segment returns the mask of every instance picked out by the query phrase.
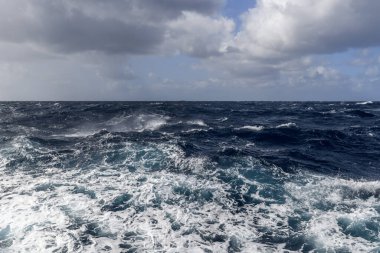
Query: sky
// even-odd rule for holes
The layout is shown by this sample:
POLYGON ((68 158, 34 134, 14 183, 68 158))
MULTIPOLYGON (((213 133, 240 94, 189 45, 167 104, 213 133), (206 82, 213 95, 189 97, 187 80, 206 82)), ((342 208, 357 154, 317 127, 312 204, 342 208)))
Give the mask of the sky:
POLYGON ((0 100, 204 100, 380 100, 380 14, 380 1, 366 0, 157 0, 0 0, 0 100))

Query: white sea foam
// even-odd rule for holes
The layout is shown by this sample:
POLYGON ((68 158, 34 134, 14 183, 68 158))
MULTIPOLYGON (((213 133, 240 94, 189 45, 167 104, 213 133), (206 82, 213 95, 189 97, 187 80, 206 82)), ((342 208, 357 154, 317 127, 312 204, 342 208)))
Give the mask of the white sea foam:
POLYGON ((140 114, 138 115, 133 115, 116 117, 107 122, 106 123, 106 127, 110 128, 111 131, 118 131, 122 132, 129 131, 147 131, 145 130, 153 131, 157 130, 166 124, 170 118, 166 116, 153 114, 140 114))
MULTIPOLYGON (((5 182, 7 188, 16 187, 14 191, 6 197, 1 194, 0 207, 1 214, 0 223, 10 227, 11 232, 8 239, 12 241, 11 250, 17 251, 44 252, 48 247, 51 251, 66 247, 69 252, 79 251, 84 252, 100 252, 104 246, 112 247, 114 253, 120 251, 119 245, 122 241, 124 234, 128 232, 135 233, 142 241, 132 238, 130 243, 141 251, 150 250, 174 250, 173 245, 176 245, 175 250, 211 248, 196 241, 202 241, 197 231, 208 229, 209 225, 199 225, 198 221, 207 220, 227 219, 228 211, 209 203, 200 206, 196 202, 188 204, 184 196, 173 191, 176 187, 181 187, 191 192, 200 190, 213 193, 213 198, 220 198, 223 193, 218 191, 222 187, 217 181, 199 180, 195 177, 163 172, 145 173, 143 169, 138 173, 130 173, 126 171, 115 172, 111 167, 107 170, 93 170, 85 172, 78 178, 75 171, 62 173, 56 168, 55 173, 39 178, 35 178, 22 174, 17 174, 5 182), (138 212, 134 209, 130 208, 117 212, 101 212, 102 203, 108 203, 125 192, 133 196, 132 204, 144 208, 144 212, 138 212), (94 224, 105 235, 98 237, 89 235, 89 240, 96 243, 90 245, 81 245, 76 249, 76 243, 87 228, 88 224, 94 224), (97 199, 93 199, 84 194, 71 194, 77 185, 96 192, 97 199), (159 199, 173 201, 176 205, 162 204, 162 208, 154 208, 154 203, 159 199), (186 238, 181 235, 184 231, 191 231, 196 227, 195 234, 186 238), (76 228, 69 228, 74 220, 84 222, 76 228), (42 185, 49 185, 54 186, 49 190, 35 190, 42 185), (181 227, 177 232, 173 232, 173 222, 181 227)), ((180 153, 176 155, 171 148, 172 162, 193 168, 201 165, 202 161, 198 159, 183 160, 180 153)), ((226 250, 225 245, 218 244, 212 247, 216 250, 226 250)))
POLYGON ((170 118, 166 116, 153 114, 148 114, 128 115, 122 114, 122 115, 114 117, 109 120, 105 122, 101 122, 91 125, 87 125, 79 126, 75 132, 60 134, 62 135, 56 135, 54 136, 75 137, 85 137, 93 135, 103 130, 111 132, 131 132, 135 131, 137 132, 150 131, 154 131, 158 130, 165 125, 170 118))
POLYGON ((334 109, 331 110, 326 112, 322 112, 322 114, 335 114, 338 112, 334 109))
POLYGON ((357 105, 364 105, 373 104, 373 102, 371 101, 367 101, 363 102, 359 102, 355 104, 357 105))
POLYGON ((137 117, 130 121, 124 122, 124 124, 116 125, 118 126, 113 126, 109 128, 111 131, 120 132, 125 132, 136 131, 140 132, 147 131, 154 131, 159 129, 167 123, 167 120, 164 118, 156 117, 152 117, 144 115, 140 115, 137 117))
POLYGON ((295 124, 296 123, 291 122, 282 124, 276 126, 276 128, 289 128, 298 126, 295 124))
POLYGON ((228 119, 228 117, 224 117, 219 119, 218 120, 218 121, 223 122, 227 121, 228 119))
POLYGON ((63 134, 57 134, 52 136, 55 137, 66 137, 71 138, 86 137, 91 136, 99 132, 97 130, 87 131, 83 130, 79 130, 79 131, 73 133, 63 134))
MULTIPOLYGON (((379 221, 376 221, 380 214, 375 209, 379 202, 380 181, 364 182, 311 175, 309 174, 305 179, 305 183, 295 182, 297 181, 286 183, 285 188, 294 199, 290 202, 292 205, 305 210, 310 210, 310 220, 304 222, 304 234, 312 240, 317 248, 333 251, 339 248, 345 248, 351 252, 370 252, 376 248, 376 242, 371 242, 359 236, 346 232, 340 223, 343 219, 350 227, 356 224, 376 223, 379 227, 379 221)), ((374 238, 378 232, 372 231, 374 238)), ((365 233, 362 227, 361 231, 365 233)))
POLYGON ((9 228, 9 232, 1 242, 12 244, 6 248, 12 252, 22 251, 37 252, 60 250, 65 249, 70 252, 101 252, 106 246, 113 252, 121 252, 120 244, 127 243, 141 251, 193 252, 200 250, 226 251, 231 237, 234 244, 244 246, 241 252, 249 252, 243 249, 263 249, 269 247, 252 241, 256 236, 254 228, 245 224, 246 216, 242 213, 231 218, 230 210, 224 206, 232 207, 233 203, 229 200, 226 185, 216 179, 203 179, 197 176, 208 172, 204 170, 206 160, 202 158, 187 158, 181 149, 174 145, 161 144, 142 147, 129 143, 124 147, 127 154, 123 167, 116 169, 105 162, 90 170, 72 170, 64 171, 54 168, 45 169, 39 178, 20 172, 7 176, 1 169, 0 218, 0 229, 9 228), (131 194, 133 207, 114 212, 101 209, 124 193, 131 194), (155 163, 159 163, 161 167, 178 167, 181 171, 188 170, 192 173, 172 173, 168 170, 151 171, 155 163), (134 166, 137 170, 130 173, 127 166, 134 166), (88 240, 92 245, 80 243, 81 240, 88 240), (219 238, 220 242, 212 242, 213 238, 219 238), (136 161, 136 155, 143 157, 136 161), (159 208, 155 207, 156 203, 161 203, 159 208), (219 229, 223 224, 223 231, 219 229), (101 234, 96 237, 95 232, 101 234), (131 238, 125 235, 129 233, 131 238))
POLYGON ((151 120, 147 122, 146 122, 144 130, 150 130, 152 131, 157 130, 166 124, 167 121, 164 119, 153 119, 151 120))
POLYGON ((190 120, 186 122, 187 124, 192 125, 202 126, 204 127, 208 126, 203 120, 197 119, 195 120, 190 120))
POLYGON ((262 131, 264 128, 264 126, 259 126, 255 125, 253 126, 245 126, 237 128, 234 129, 239 130, 243 130, 258 131, 262 131))
POLYGON ((4 168, 9 161, 7 158, 1 155, 0 156, 0 168, 4 168))
POLYGON ((206 132, 212 129, 212 128, 205 129, 203 128, 194 128, 192 129, 180 131, 183 133, 193 133, 202 132, 206 132))
MULTIPOLYGON (((284 243, 277 245, 265 244, 261 239, 272 234, 290 239, 290 218, 300 218, 298 234, 304 237, 305 243, 312 243, 317 250, 334 251, 340 247, 347 247, 350 252, 371 252, 378 244, 350 234, 342 229, 341 220, 352 225, 378 221, 378 196, 380 182, 362 182, 309 174, 287 175, 275 167, 264 167, 254 158, 234 162, 222 171, 240 182, 238 194, 258 200, 257 204, 244 206, 244 211, 237 206, 230 194, 237 188, 213 176, 219 168, 207 169, 211 161, 202 157, 188 157, 180 147, 172 143, 148 144, 125 143, 118 149, 123 159, 116 165, 108 162, 109 154, 104 145, 109 145, 105 135, 99 142, 98 155, 105 157, 102 161, 85 168, 65 170, 52 167, 41 168, 44 172, 37 177, 21 171, 10 173, 5 171, 5 163, 0 161, 0 231, 5 231, 0 244, 10 244, 4 252, 44 252, 48 251, 89 252, 120 252, 122 247, 137 248, 139 252, 202 252, 206 250, 217 252, 227 252, 229 247, 235 247, 242 252, 282 252, 288 247, 284 243), (127 193, 131 195, 126 207, 113 212, 108 207, 119 197, 127 193), (301 219, 302 213, 306 218, 301 219)), ((4 157, 5 152, 23 152, 27 156, 31 143, 25 138, 20 138, 21 145, 12 144, 13 150, 0 149, 0 158, 4 157)), ((119 209, 119 203, 113 206, 119 209)))
POLYGON ((111 126, 116 126, 120 124, 124 124, 126 121, 130 121, 130 119, 135 115, 126 115, 124 112, 122 115, 116 116, 112 118, 106 122, 106 125, 111 126))

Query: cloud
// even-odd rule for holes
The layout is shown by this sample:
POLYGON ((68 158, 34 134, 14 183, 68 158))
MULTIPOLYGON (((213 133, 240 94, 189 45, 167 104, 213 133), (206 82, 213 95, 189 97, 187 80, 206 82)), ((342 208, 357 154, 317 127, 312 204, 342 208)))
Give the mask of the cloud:
POLYGON ((148 8, 153 12, 157 12, 165 16, 170 17, 176 17, 180 15, 183 11, 200 13, 207 15, 214 14, 218 12, 224 4, 225 0, 134 0, 144 9, 148 8))
POLYGON ((210 17, 192 12, 184 12, 182 16, 175 20, 171 21, 168 25, 168 29, 166 37, 166 48, 173 50, 173 49, 188 55, 203 58, 224 53, 229 43, 233 38, 232 34, 235 28, 235 24, 232 20, 222 17, 210 17))
POLYGON ((166 23, 181 16, 184 11, 198 12, 206 15, 215 13, 223 4, 223 0, 174 0, 116 0, 112 1, 88 0, 59 0, 55 1, 45 0, 18 0, 12 1, 0 0, 0 40, 15 43, 32 43, 44 46, 61 53, 74 53, 88 51, 96 51, 111 54, 148 54, 155 53, 163 42, 167 28, 166 23))
POLYGON ((338 55, 348 50, 375 47, 380 45, 379 15, 380 3, 372 0, 257 0, 256 7, 246 10, 237 26, 232 18, 224 16, 222 10, 226 0, 11 0, 0 0, 0 78, 1 98, 12 97, 19 99, 47 98, 68 99, 133 99, 135 95, 140 98, 157 99, 155 93, 175 100, 176 94, 182 94, 180 99, 186 99, 187 93, 207 99, 207 94, 219 94, 217 98, 228 99, 228 95, 235 94, 233 98, 249 97, 251 93, 243 91, 267 90, 267 97, 285 95, 291 97, 291 89, 298 89, 298 95, 307 87, 313 87, 315 95, 317 87, 334 87, 340 93, 346 87, 375 89, 379 79, 380 68, 370 64, 378 64, 377 56, 369 63, 369 55, 347 57, 347 62, 352 61, 357 63, 343 63, 356 70, 349 75, 341 68, 330 61, 330 54, 338 55), (133 58, 149 60, 153 58, 178 56, 176 60, 172 62, 159 73, 155 73, 155 83, 148 76, 154 66, 147 64, 133 65, 133 58), (191 71, 192 80, 180 80, 180 76, 188 77, 185 73, 196 64, 199 72, 191 71), (188 64, 179 71, 173 70, 189 57, 198 63, 188 64), (288 87, 290 91, 283 94, 276 89, 288 87), (183 86, 190 86, 184 92, 183 86))
POLYGON ((240 50, 258 58, 274 58, 291 57, 316 54, 326 54, 344 51, 351 48, 362 48, 380 45, 380 30, 376 27, 380 22, 380 17, 377 12, 380 8, 380 1, 364 0, 360 1, 352 0, 305 0, 301 1, 295 0, 258 0, 256 7, 251 9, 242 16, 243 26, 236 38, 235 45, 240 50))
MULTIPOLYGON (((329 61, 329 55, 342 53, 352 49, 370 48, 380 45, 380 30, 376 27, 380 22, 380 17, 377 10, 380 9, 380 2, 368 0, 359 1, 351 0, 322 0, 318 1, 310 0, 258 0, 256 6, 246 11, 241 17, 241 27, 232 40, 228 39, 229 43, 222 55, 212 55, 201 65, 222 80, 226 80, 234 86, 275 87, 329 86, 335 83, 349 88, 354 86, 359 80, 365 81, 367 76, 376 76, 377 68, 372 67, 365 70, 356 69, 357 75, 353 76, 329 61)), ((345 61, 344 65, 351 65, 345 61)))
MULTIPOLYGON (((130 59, 137 55, 157 55, 181 50, 185 53, 191 53, 183 49, 183 44, 175 43, 180 35, 186 35, 189 39, 196 34, 196 30, 190 32, 186 26, 191 22, 180 22, 191 14, 199 19, 214 22, 212 16, 217 17, 220 9, 224 4, 224 0, 114 0, 110 1, 96 0, 16 0, 12 1, 0 0, 0 90, 0 99, 48 99, 69 100, 92 99, 135 99, 147 97, 144 92, 148 92, 149 86, 142 78, 129 64, 130 59)), ((209 45, 204 50, 199 45, 194 52, 200 54, 201 49, 208 53, 217 51, 209 45)), ((202 36, 216 36, 205 31, 202 36)), ((219 48, 216 38, 212 45, 219 48)), ((218 27, 218 20, 213 27, 218 27)), ((198 36, 199 40, 208 41, 198 36)))
POLYGON ((98 51, 108 53, 121 53, 140 54, 152 52, 157 45, 163 40, 163 33, 162 28, 154 25, 136 22, 129 22, 125 20, 109 16, 103 17, 88 13, 74 5, 69 5, 70 1, 55 1, 35 0, 27 1, 17 0, 9 3, 1 2, 0 38, 4 41, 19 43, 32 43, 45 46, 53 50, 66 53, 71 53, 87 51, 98 51), (9 13, 14 13, 18 13, 14 17, 10 17, 9 13))

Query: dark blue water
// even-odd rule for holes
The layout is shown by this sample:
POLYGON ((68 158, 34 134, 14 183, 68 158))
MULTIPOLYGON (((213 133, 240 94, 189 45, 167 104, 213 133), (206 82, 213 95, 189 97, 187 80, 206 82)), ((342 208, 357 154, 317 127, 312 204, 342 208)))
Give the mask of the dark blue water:
POLYGON ((143 102, 84 103, 62 102, 58 103, 14 102, 0 104, 0 252, 380 252, 380 103, 339 102, 335 103, 249 102, 173 102, 155 103, 143 102))

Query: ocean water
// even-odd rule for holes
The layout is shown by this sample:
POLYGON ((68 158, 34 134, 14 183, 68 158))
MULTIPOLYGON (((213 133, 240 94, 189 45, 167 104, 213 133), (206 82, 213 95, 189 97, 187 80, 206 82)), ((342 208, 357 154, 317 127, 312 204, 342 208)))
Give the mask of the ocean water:
POLYGON ((0 104, 0 252, 328 252, 380 252, 380 102, 297 103, 286 102, 162 102, 79 103, 59 102, 10 102, 0 104))

